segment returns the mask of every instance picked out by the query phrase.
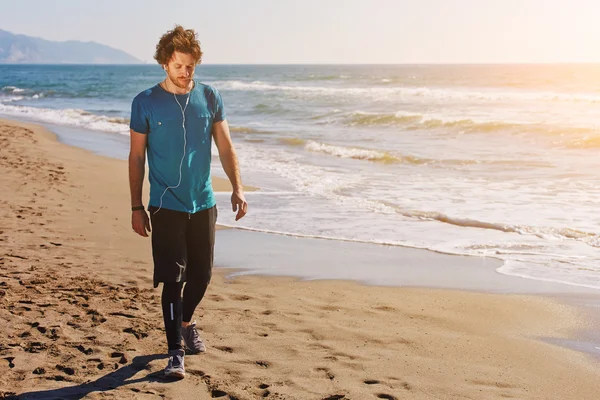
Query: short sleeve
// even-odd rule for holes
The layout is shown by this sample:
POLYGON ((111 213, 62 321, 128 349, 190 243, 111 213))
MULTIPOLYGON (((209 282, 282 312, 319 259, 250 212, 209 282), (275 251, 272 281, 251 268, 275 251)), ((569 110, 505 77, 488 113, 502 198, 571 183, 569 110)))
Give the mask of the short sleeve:
POLYGON ((139 133, 146 134, 149 132, 149 125, 148 120, 147 113, 140 100, 139 96, 136 96, 132 103, 131 109, 130 128, 134 131, 139 133))
POLYGON ((214 122, 218 122, 222 121, 226 119, 226 115, 223 104, 222 98, 219 92, 215 89, 214 92, 215 101, 214 118, 214 122))

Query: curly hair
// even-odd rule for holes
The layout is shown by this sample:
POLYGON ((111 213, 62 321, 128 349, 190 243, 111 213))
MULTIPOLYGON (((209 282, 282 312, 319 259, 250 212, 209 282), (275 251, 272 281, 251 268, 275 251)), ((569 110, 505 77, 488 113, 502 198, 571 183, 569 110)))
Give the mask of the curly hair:
POLYGON ((154 57, 159 64, 164 65, 170 61, 175 51, 187 54, 191 54, 195 59, 197 64, 201 63, 202 53, 200 43, 194 30, 190 29, 184 29, 181 25, 176 25, 174 29, 167 32, 161 37, 156 47, 156 51, 154 57))

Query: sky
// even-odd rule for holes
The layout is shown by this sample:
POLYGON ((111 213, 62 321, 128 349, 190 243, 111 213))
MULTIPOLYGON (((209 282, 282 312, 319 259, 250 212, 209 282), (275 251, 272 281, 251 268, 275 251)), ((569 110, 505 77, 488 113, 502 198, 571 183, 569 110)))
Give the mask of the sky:
POLYGON ((118 0, 0 0, 0 28, 11 32, 60 41, 70 40, 93 41, 123 50, 144 61, 153 62, 155 46, 160 36, 176 24, 196 30, 204 52, 203 64, 322 64, 479 63, 531 63, 600 62, 600 0, 302 0, 118 0))

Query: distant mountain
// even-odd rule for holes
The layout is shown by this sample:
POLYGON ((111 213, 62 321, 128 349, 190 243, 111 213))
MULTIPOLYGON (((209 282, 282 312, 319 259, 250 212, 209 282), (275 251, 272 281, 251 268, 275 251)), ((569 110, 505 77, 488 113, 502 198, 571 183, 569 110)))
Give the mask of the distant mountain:
POLYGON ((44 39, 11 33, 0 29, 0 64, 116 64, 133 64, 142 63, 142 61, 123 51, 94 42, 68 41, 63 42, 49 41, 44 39))

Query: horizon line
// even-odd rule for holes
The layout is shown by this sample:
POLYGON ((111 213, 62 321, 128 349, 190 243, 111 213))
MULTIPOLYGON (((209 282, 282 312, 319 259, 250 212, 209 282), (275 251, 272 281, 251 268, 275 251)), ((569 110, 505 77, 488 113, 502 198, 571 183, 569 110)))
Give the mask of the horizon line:
MULTIPOLYGON (((515 62, 511 61, 503 62, 396 62, 374 63, 313 62, 305 63, 202 63, 197 65, 197 67, 206 66, 493 66, 508 65, 518 66, 553 65, 600 65, 600 60, 598 61, 560 61, 532 62, 515 62)), ((158 66, 160 64, 147 62, 133 63, 8 63, 0 62, 0 66, 40 66, 44 65, 51 66, 73 66, 77 65, 84 66, 158 66)))

